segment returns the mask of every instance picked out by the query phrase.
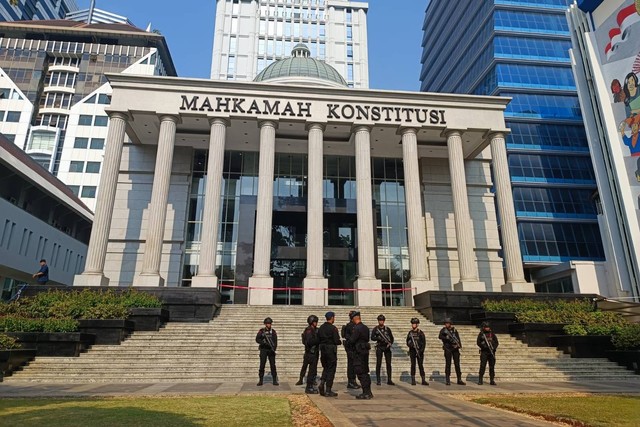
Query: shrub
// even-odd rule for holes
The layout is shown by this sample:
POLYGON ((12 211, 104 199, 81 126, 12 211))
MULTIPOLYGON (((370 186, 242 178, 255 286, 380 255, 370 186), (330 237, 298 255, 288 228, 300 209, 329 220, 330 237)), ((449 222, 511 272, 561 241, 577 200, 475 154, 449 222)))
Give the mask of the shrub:
POLYGON ((579 325, 568 325, 564 326, 563 331, 568 335, 584 336, 588 335, 586 330, 583 326, 579 325))
POLYGON ((13 316, 8 316, 0 318, 0 330, 6 332, 74 332, 78 330, 78 322, 73 319, 56 319, 52 318, 38 319, 13 316))
POLYGON ((0 350, 7 350, 16 349, 20 348, 20 344, 18 344, 16 339, 5 334, 0 334, 0 350))
POLYGON ((612 341, 614 345, 617 349, 640 349, 640 324, 625 323, 618 328, 612 337, 612 341))
POLYGON ((128 308, 162 308, 162 301, 156 296, 152 294, 144 292, 140 292, 133 289, 129 289, 121 294, 121 297, 123 301, 123 305, 128 308))

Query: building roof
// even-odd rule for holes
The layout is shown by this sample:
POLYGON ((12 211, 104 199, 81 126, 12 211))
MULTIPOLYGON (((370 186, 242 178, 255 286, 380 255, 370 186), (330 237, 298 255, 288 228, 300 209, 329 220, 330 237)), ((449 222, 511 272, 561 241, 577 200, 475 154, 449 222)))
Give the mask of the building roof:
POLYGON ((6 164, 14 173, 23 177, 55 198, 59 200, 84 217, 89 221, 93 221, 93 215, 90 209, 74 194, 72 190, 33 159, 16 145, 0 134, 0 163, 6 164))
POLYGON ((299 43, 293 48, 291 57, 276 61, 271 64, 258 74, 254 80, 256 82, 265 82, 277 79, 282 79, 283 84, 288 78, 295 77, 299 77, 315 79, 331 83, 332 86, 341 86, 346 87, 347 83, 340 73, 336 69, 324 62, 310 57, 310 51, 305 44, 299 43))
POLYGON ((153 47, 157 48, 166 71, 169 76, 176 76, 177 72, 166 41, 163 35, 144 30, 126 23, 104 23, 90 24, 69 20, 60 19, 58 20, 39 20, 0 22, 0 37, 23 39, 30 39, 62 41, 85 43, 98 43, 147 47, 153 47))

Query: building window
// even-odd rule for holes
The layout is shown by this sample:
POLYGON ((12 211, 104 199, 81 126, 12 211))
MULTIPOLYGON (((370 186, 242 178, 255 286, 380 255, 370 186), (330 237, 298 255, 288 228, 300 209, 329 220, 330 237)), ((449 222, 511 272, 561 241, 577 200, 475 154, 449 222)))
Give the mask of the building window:
POLYGON ((71 185, 67 187, 72 191, 74 195, 78 196, 80 191, 80 186, 76 185, 71 185))
POLYGON ((95 198, 96 194, 96 186, 85 186, 83 187, 82 188, 81 197, 86 198, 95 198))
POLYGON ((349 81, 353 81, 354 79, 354 65, 352 64, 347 64, 347 80, 349 81))
POLYGON ((352 10, 350 9, 346 9, 346 21, 347 23, 351 23, 352 21, 352 10))
POLYGON ((88 138, 83 138, 77 137, 79 138, 75 138, 74 144, 74 148, 85 149, 87 148, 88 144, 88 138))
POLYGON ((572 279, 571 277, 567 277, 558 279, 547 282, 539 283, 535 283, 535 288, 536 292, 545 293, 574 293, 574 289, 572 279))
POLYGON ((347 40, 348 41, 352 41, 353 39, 353 29, 351 26, 347 26, 346 30, 347 40))
POLYGON ((91 149, 95 149, 102 150, 104 147, 105 140, 102 138, 92 138, 91 140, 90 147, 91 149))
POLYGON ((94 126, 105 127, 108 125, 108 116, 97 116, 95 117, 94 126))
POLYGON ((80 115, 78 125, 81 126, 92 126, 93 116, 89 115, 80 115))
POLYGON ((15 143, 16 134, 3 134, 6 139, 13 143, 15 143))
POLYGON ((233 56, 231 56, 228 58, 228 62, 227 75, 232 78, 235 73, 235 59, 237 59, 233 56))
POLYGON ((54 151, 56 144, 56 132, 40 131, 34 131, 31 136, 31 140, 28 149, 31 150, 54 151))
POLYGON ((99 94, 98 97, 98 104, 106 105, 110 105, 111 101, 111 95, 107 94, 99 94))
POLYGON ((353 45, 347 45, 347 58, 353 58, 353 45))
POLYGON ((16 122, 16 123, 20 121, 21 113, 20 111, 8 111, 6 115, 6 122, 16 122))
POLYGON ((88 173, 100 173, 100 162, 95 162, 89 161, 86 163, 86 167, 85 172, 88 173))
POLYGON ((69 168, 69 172, 71 172, 80 173, 84 171, 84 162, 82 161, 71 161, 70 164, 69 168))

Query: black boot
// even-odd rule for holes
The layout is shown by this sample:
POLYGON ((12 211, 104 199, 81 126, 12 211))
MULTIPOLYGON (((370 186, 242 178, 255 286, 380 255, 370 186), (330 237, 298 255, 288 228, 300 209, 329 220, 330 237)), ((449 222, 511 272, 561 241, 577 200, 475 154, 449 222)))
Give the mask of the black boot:
POLYGON ((259 378, 259 383, 258 381, 257 386, 262 386, 263 384, 263 378, 261 375, 259 378))
POLYGON ((347 385, 347 388, 350 389, 358 389, 360 388, 358 384, 355 383, 355 381, 349 381, 347 385))
POLYGON ((364 389, 363 387, 363 392, 359 395, 356 396, 356 399, 365 400, 369 400, 373 398, 373 395, 370 388, 369 388, 364 389))
POLYGON ((477 384, 479 385, 483 385, 483 378, 481 377, 480 376, 477 384))
POLYGON ((459 385, 465 385, 467 384, 463 381, 461 380, 463 379, 458 378, 457 383, 459 385))
POLYGON ((276 386, 279 386, 279 381, 278 383, 277 375, 276 375, 272 377, 274 378, 273 379, 272 384, 276 386))
POLYGON ((491 378, 490 381, 490 385, 495 386, 497 385, 493 378, 491 378))
POLYGON ((304 384, 303 379, 305 377, 301 376, 299 379, 299 381, 294 385, 299 386, 304 384))
POLYGON ((381 381, 379 373, 377 373, 376 376, 376 385, 380 386, 381 385, 381 381))
POLYGON ((325 396, 328 397, 334 397, 338 396, 338 394, 332 391, 331 387, 327 387, 326 390, 325 396))
POLYGON ((445 380, 445 385, 449 386, 450 384, 451 386, 450 377, 447 376, 445 380))
POLYGON ((308 384, 307 387, 305 389, 305 393, 308 394, 318 394, 318 390, 313 387, 313 385, 309 386, 308 384))
POLYGON ((421 385, 426 386, 430 385, 429 384, 426 380, 425 376, 422 376, 422 380, 421 385))
POLYGON ((411 376, 411 385, 414 385, 415 387, 416 383, 415 376, 411 376))
POLYGON ((325 390, 325 381, 323 380, 321 380, 318 388, 319 392, 319 393, 321 396, 325 396, 326 395, 325 390))
POLYGON ((391 380, 390 376, 387 381, 387 384, 392 386, 396 384, 391 380))

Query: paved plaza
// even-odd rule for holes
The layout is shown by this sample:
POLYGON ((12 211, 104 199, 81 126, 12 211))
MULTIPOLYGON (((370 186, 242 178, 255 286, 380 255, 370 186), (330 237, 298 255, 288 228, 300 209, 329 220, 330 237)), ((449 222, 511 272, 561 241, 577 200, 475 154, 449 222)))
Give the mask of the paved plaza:
MULTIPOLYGON (((430 386, 411 386, 404 382, 394 386, 373 386, 374 400, 358 401, 354 397, 359 391, 347 392, 345 383, 338 383, 334 390, 340 394, 337 398, 327 398, 315 395, 311 399, 336 427, 363 426, 404 426, 546 426, 553 425, 546 422, 475 404, 456 397, 456 395, 510 393, 607 393, 640 394, 640 379, 627 381, 601 382, 591 384, 563 382, 555 383, 503 383, 495 387, 470 384, 466 386, 446 386, 442 383, 432 382, 430 386)), ((114 384, 102 383, 80 384, 45 384, 12 382, 0 384, 0 398, 114 397, 119 396, 152 396, 217 395, 294 394, 303 392, 303 388, 284 381, 279 387, 268 384, 259 388, 253 383, 232 382, 224 383, 196 383, 114 384)))

